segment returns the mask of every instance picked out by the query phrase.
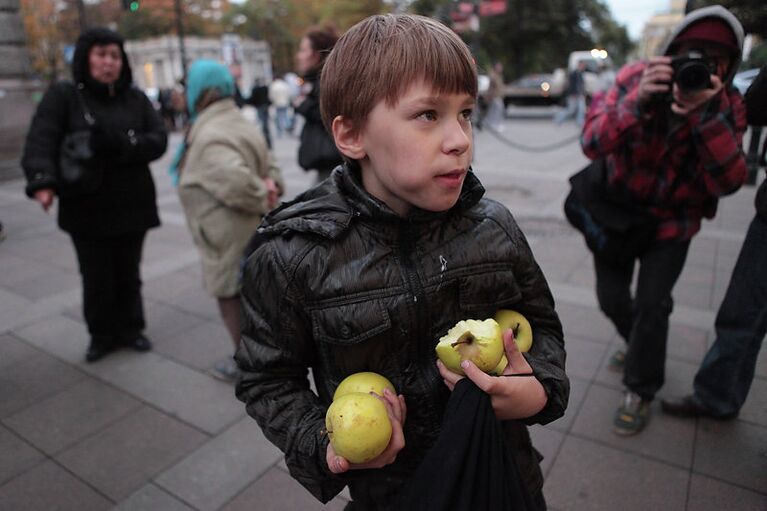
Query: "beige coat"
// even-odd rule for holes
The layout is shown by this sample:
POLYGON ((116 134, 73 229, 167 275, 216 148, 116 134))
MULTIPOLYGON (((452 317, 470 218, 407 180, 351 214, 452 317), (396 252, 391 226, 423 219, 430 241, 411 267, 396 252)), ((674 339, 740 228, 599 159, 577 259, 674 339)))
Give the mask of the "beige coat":
POLYGON ((266 187, 263 179, 269 177, 275 180, 280 190, 285 190, 281 174, 270 154, 260 130, 241 115, 232 98, 215 102, 200 113, 187 138, 187 149, 180 177, 178 192, 192 236, 201 256, 204 282, 207 292, 214 297, 233 297, 239 292, 239 270, 243 251, 260 223, 263 215, 268 212, 266 187))

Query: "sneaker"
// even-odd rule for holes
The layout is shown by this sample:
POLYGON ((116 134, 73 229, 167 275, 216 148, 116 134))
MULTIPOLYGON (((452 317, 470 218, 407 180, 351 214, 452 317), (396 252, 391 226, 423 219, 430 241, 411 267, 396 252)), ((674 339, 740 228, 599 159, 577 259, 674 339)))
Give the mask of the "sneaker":
POLYGON ((85 354, 85 359, 87 363, 92 363, 101 359, 113 351, 114 351, 115 347, 112 341, 107 338, 97 337, 99 338, 92 338, 85 354))
POLYGON ((616 434, 624 436, 635 435, 643 430, 649 420, 649 409, 650 401, 644 399, 637 394, 630 391, 626 391, 623 398, 623 402, 616 412, 614 419, 614 430, 616 434))
POLYGON ((623 372, 625 364, 625 351, 621 350, 617 350, 611 357, 609 360, 607 368, 611 371, 616 372, 623 372))
POLYGON ((232 357, 227 357, 217 362, 214 366, 213 375, 222 380, 230 382, 236 382, 239 377, 240 373, 238 366, 232 357))
POLYGON ((153 346, 151 342, 142 332, 134 336, 122 337, 118 337, 120 340, 120 345, 127 347, 139 352, 145 352, 151 350, 153 346))
POLYGON ((711 412, 698 404, 692 395, 681 396, 683 397, 661 399, 661 407, 664 413, 679 417, 690 418, 695 418, 699 417, 712 418, 718 420, 731 420, 738 416, 737 412, 731 414, 719 415, 711 412))

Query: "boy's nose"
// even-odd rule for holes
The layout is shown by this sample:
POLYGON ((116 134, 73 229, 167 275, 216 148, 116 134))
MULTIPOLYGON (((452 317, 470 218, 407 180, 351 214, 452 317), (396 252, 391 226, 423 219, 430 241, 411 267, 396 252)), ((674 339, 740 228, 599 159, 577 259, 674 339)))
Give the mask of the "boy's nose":
POLYGON ((450 123, 445 129, 445 137, 443 143, 443 148, 446 153, 454 153, 461 154, 468 150, 471 144, 471 135, 466 128, 466 126, 459 121, 455 121, 450 123))

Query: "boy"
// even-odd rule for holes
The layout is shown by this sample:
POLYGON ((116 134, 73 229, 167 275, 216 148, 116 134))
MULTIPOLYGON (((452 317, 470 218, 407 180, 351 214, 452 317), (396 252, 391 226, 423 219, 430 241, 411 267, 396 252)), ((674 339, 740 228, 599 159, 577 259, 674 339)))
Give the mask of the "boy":
POLYGON ((532 447, 525 423, 547 423, 563 415, 569 393, 562 331, 546 281, 514 219, 502 205, 482 197, 484 189, 469 168, 472 155, 471 115, 477 91, 476 69, 467 46, 448 29, 431 19, 408 15, 378 15, 358 23, 341 38, 326 62, 321 82, 323 119, 346 161, 325 182, 279 208, 265 220, 244 270, 243 297, 245 316, 242 341, 236 359, 243 373, 236 392, 266 434, 284 453, 291 474, 316 497, 326 503, 348 484, 353 501, 349 509, 386 509, 437 438, 449 392, 460 377, 435 363, 434 345, 459 319, 492 317, 498 308, 514 308, 529 318, 536 336, 531 351, 524 358, 516 349, 511 331, 505 333, 504 342, 510 362, 505 374, 533 372, 533 376, 513 378, 490 377, 468 363, 464 372, 489 395, 524 483, 540 510, 545 508, 538 454, 532 447), (379 457, 363 465, 353 465, 335 454, 323 432, 325 414, 336 386, 346 375, 369 370, 387 376, 401 395, 385 394, 393 429, 391 444, 379 457), (312 368, 317 394, 309 389, 307 369, 312 368))

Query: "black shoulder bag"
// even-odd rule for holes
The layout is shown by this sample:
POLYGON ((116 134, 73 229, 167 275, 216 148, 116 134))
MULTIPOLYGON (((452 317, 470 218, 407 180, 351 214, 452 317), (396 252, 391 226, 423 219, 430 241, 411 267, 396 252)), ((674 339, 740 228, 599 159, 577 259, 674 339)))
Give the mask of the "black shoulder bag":
POLYGON ((628 263, 643 252, 655 238, 658 222, 652 215, 642 208, 608 194, 606 164, 605 159, 598 159, 593 161, 586 167, 569 178, 571 189, 564 203, 564 211, 569 223, 582 233, 588 247, 597 258, 606 263, 619 265, 628 263))
POLYGON ((95 119, 87 107, 79 87, 75 84, 75 92, 86 123, 88 128, 74 131, 66 134, 62 141, 59 154, 57 193, 60 197, 70 197, 92 193, 100 187, 102 179, 101 172, 93 163, 93 153, 91 145, 92 128, 95 123, 95 119))

